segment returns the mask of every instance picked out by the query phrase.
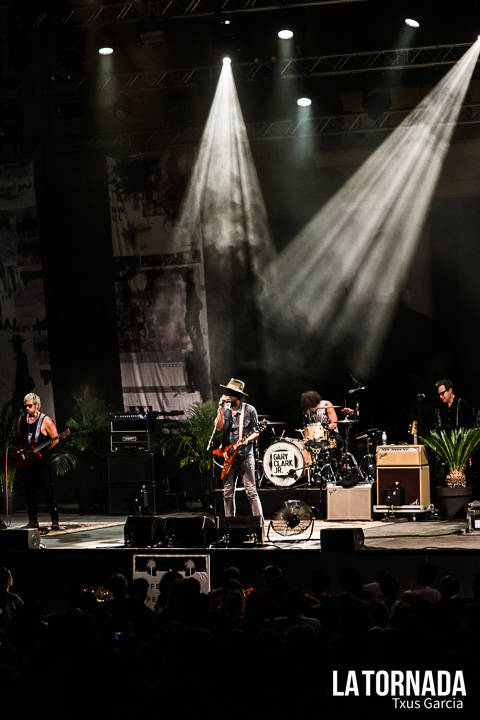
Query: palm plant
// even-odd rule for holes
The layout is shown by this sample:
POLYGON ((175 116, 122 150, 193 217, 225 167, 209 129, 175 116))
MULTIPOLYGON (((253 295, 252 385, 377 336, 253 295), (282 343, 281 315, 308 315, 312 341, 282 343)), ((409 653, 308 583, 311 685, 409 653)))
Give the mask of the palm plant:
POLYGON ((76 454, 83 453, 87 450, 94 453, 103 455, 108 444, 109 416, 104 401, 92 395, 89 389, 86 385, 78 395, 74 396, 74 404, 72 415, 66 424, 71 431, 68 440, 68 447, 76 454))
POLYGON ((426 436, 420 438, 421 441, 443 460, 445 461, 449 469, 449 473, 446 477, 447 487, 466 487, 466 478, 464 470, 469 459, 479 447, 480 443, 480 428, 457 428, 448 432, 444 430, 436 431, 432 431, 426 436))
POLYGON ((197 466, 200 476, 204 478, 213 473, 214 464, 212 450, 207 448, 217 412, 217 405, 212 400, 204 403, 198 403, 193 406, 187 419, 176 425, 177 430, 176 434, 164 439, 161 444, 163 455, 171 448, 179 459, 179 465, 182 469, 188 465, 197 466))

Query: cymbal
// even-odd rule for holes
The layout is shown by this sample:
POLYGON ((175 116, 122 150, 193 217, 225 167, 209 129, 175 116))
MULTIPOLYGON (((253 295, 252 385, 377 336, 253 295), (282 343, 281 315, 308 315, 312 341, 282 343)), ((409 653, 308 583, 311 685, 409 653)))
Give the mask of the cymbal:
POLYGON ((358 422, 358 420, 354 419, 355 420, 346 419, 344 420, 339 420, 338 419, 337 424, 352 424, 358 422))
POLYGON ((257 414, 258 416, 258 418, 266 418, 270 417, 270 415, 262 414, 257 414))
POLYGON ((269 425, 280 424, 286 424, 286 422, 284 421, 267 421, 268 426, 269 425))

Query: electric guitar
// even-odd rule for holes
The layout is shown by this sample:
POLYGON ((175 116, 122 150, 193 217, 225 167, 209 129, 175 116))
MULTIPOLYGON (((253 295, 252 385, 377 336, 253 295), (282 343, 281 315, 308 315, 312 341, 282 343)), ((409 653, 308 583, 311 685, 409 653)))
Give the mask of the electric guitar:
POLYGON ((223 480, 230 470, 239 449, 249 443, 254 438, 250 437, 255 433, 260 433, 264 431, 269 423, 265 419, 255 426, 249 435, 235 443, 224 448, 219 448, 212 450, 213 454, 222 457, 224 461, 221 474, 221 479, 223 480))
POLYGON ((57 439, 61 440, 69 434, 71 430, 67 429, 52 439, 50 436, 47 440, 36 445, 28 444, 21 446, 16 446, 13 450, 13 456, 19 468, 23 470, 28 468, 37 460, 42 458, 41 450, 49 446, 57 439))
POLYGON ((413 444, 416 445, 418 444, 418 420, 413 420, 409 427, 409 432, 413 437, 413 444))

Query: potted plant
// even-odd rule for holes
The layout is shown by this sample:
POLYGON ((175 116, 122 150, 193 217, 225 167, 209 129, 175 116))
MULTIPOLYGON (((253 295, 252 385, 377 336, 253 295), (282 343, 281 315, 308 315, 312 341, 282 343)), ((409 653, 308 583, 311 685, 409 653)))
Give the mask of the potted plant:
POLYGON ((472 494, 472 487, 467 484, 465 469, 469 460, 480 445, 480 428, 457 428, 450 431, 432 431, 420 440, 447 464, 448 470, 446 477, 446 486, 437 486, 437 496, 439 500, 441 514, 449 518, 464 517, 467 503, 472 494))
POLYGON ((200 496, 204 499, 213 492, 214 458, 212 451, 218 444, 218 437, 214 437, 210 448, 207 449, 212 432, 218 408, 215 402, 209 401, 204 403, 198 403, 193 406, 186 420, 171 426, 173 434, 163 439, 161 443, 162 454, 166 455, 170 450, 178 459, 178 465, 180 469, 190 469, 194 471, 195 477, 189 477, 189 483, 192 488, 196 487, 200 496))
POLYGON ((109 415, 104 401, 94 396, 86 385, 74 398, 74 404, 71 417, 65 422, 71 432, 65 444, 65 452, 59 460, 56 472, 60 475, 70 469, 75 468, 75 481, 78 504, 81 512, 87 512, 104 505, 103 489, 104 485, 106 451, 108 447, 109 425, 109 415), (63 473, 58 471, 64 469, 63 473))

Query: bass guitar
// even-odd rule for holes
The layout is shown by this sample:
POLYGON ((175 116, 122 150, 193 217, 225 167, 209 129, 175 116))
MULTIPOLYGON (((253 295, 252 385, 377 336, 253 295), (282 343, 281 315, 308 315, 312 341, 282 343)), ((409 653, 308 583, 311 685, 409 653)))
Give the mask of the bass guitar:
POLYGON ((239 449, 251 442, 253 433, 262 433, 266 428, 268 423, 265 419, 255 426, 249 435, 233 444, 223 448, 218 448, 213 450, 213 454, 224 459, 221 475, 222 481, 228 473, 231 467, 239 449))
POLYGON ((13 447, 13 456, 19 468, 23 470, 28 468, 37 460, 41 459, 42 457, 41 451, 51 445, 56 439, 60 440, 67 436, 71 431, 67 427, 67 429, 52 439, 50 436, 47 440, 36 445, 30 444, 13 447))

